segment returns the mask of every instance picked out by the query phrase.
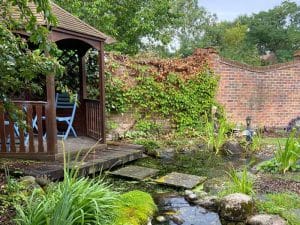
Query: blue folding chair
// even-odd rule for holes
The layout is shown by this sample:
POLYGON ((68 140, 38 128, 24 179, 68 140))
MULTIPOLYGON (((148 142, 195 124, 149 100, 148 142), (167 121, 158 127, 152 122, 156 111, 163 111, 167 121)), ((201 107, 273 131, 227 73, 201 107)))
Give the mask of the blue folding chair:
POLYGON ((60 135, 60 134, 57 136, 62 137, 63 137, 64 140, 66 140, 72 130, 74 137, 77 137, 77 134, 73 126, 73 122, 75 117, 76 111, 77 94, 75 95, 74 102, 71 102, 69 94, 65 93, 57 93, 56 96, 56 109, 68 109, 72 110, 71 115, 69 116, 60 116, 56 117, 57 122, 63 122, 67 123, 68 126, 66 131, 64 134, 60 135))

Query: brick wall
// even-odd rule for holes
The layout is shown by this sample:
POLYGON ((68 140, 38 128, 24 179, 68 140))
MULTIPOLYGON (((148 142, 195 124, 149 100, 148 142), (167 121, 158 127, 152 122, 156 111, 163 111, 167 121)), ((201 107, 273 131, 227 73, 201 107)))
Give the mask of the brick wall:
POLYGON ((263 67, 252 67, 232 61, 223 59, 213 52, 210 58, 213 69, 220 77, 219 88, 217 97, 219 102, 224 106, 228 118, 235 122, 245 123, 245 118, 251 115, 253 123, 257 126, 278 127, 286 127, 290 120, 300 115, 300 59, 298 55, 293 62, 263 67))

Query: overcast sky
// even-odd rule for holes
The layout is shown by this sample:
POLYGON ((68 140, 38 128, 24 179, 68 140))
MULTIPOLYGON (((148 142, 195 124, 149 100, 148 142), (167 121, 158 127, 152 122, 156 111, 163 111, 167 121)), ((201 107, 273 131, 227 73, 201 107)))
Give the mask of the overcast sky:
MULTIPOLYGON (((216 14, 220 21, 221 20, 231 20, 235 19, 239 15, 256 13, 260 11, 265 10, 264 11, 272 8, 275 6, 279 5, 283 1, 281 0, 198 0, 200 5, 205 7, 208 11, 216 14)), ((297 2, 299 4, 300 4, 300 0, 296 0, 293 2, 297 2)))

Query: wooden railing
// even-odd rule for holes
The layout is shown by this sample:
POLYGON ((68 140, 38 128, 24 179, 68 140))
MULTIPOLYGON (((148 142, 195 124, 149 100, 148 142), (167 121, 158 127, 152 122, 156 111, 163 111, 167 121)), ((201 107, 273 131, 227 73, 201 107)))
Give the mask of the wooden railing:
POLYGON ((14 104, 23 114, 21 121, 17 121, 13 120, 9 114, 5 110, 2 104, 0 102, 0 156, 5 157, 16 157, 34 159, 43 159, 47 153, 46 140, 44 140, 43 136, 46 131, 45 118, 43 115, 45 110, 46 102, 24 101, 15 101, 14 104))
POLYGON ((93 100, 85 99, 86 119, 86 128, 87 136, 88 136, 97 140, 100 140, 102 137, 102 128, 101 123, 103 122, 101 119, 101 113, 100 102, 97 100, 93 100))

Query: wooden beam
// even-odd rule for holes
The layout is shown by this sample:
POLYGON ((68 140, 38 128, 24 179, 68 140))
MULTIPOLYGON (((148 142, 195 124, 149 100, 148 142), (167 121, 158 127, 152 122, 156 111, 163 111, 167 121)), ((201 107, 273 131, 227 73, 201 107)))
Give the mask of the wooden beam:
POLYGON ((56 116, 55 95, 55 78, 53 74, 46 76, 47 95, 46 114, 46 122, 47 142, 47 153, 54 155, 57 153, 57 127, 56 116))
POLYGON ((83 135, 86 136, 87 134, 87 127, 86 108, 86 104, 85 99, 87 99, 87 84, 86 80, 87 78, 86 61, 86 57, 87 56, 83 55, 81 57, 80 55, 79 65, 80 83, 80 110, 81 118, 82 118, 80 121, 82 128, 83 135))
POLYGON ((100 42, 100 49, 98 52, 99 70, 99 91, 100 109, 100 125, 101 139, 101 143, 106 143, 105 123, 105 83, 104 64, 104 42, 100 42))

